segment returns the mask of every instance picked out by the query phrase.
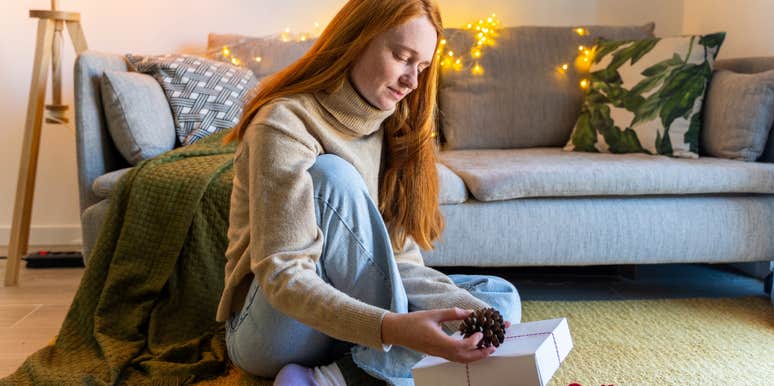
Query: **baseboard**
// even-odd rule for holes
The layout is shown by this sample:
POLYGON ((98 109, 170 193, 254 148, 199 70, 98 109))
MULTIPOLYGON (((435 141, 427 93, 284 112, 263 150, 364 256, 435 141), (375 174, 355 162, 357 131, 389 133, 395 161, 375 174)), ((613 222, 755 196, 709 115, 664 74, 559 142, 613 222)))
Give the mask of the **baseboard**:
MULTIPOLYGON (((29 237, 29 251, 36 249, 65 250, 80 250, 82 244, 81 229, 80 223, 76 225, 50 225, 31 226, 29 237)), ((0 226, 0 255, 4 257, 7 253, 11 232, 10 226, 0 226)))

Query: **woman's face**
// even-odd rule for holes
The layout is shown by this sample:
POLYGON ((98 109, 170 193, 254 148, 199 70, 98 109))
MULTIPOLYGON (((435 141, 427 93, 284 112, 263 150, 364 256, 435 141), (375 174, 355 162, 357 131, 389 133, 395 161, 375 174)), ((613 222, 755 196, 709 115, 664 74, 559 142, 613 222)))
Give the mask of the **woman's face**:
POLYGON ((365 50, 355 62, 351 72, 351 80, 358 91, 371 105, 382 110, 390 110, 399 101, 418 86, 418 75, 429 66, 435 51, 437 37, 436 31, 428 18, 423 16, 414 18, 407 22, 377 35, 369 44, 365 50))

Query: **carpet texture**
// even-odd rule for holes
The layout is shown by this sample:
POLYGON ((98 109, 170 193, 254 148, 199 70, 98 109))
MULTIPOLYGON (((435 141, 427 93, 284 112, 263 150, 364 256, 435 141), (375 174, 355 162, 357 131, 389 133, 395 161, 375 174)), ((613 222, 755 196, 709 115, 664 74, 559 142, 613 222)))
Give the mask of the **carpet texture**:
MULTIPOLYGON (((560 369, 551 380, 550 385, 568 385, 572 383, 583 385, 718 385, 723 384, 746 385, 763 385, 774 378, 774 309, 766 296, 737 298, 703 298, 603 301, 525 301, 523 307, 523 322, 561 317, 567 317, 574 343, 574 347, 560 369)), ((272 380, 251 377, 234 368, 230 368, 228 375, 199 385, 272 385, 272 380)))

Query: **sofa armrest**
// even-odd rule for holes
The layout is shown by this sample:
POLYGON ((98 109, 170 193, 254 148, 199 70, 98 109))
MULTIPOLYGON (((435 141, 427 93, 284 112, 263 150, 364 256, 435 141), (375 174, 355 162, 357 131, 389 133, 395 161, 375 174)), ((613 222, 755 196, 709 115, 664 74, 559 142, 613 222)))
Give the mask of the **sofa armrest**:
MULTIPOLYGON (((715 62, 715 69, 722 69, 740 73, 753 73, 764 72, 770 70, 774 70, 774 55, 767 57, 751 57, 724 59, 719 60, 715 62)), ((770 131, 764 151, 758 162, 763 162, 774 163, 774 126, 770 131)))
POLYGON ((101 98, 100 83, 102 75, 106 70, 127 71, 127 64, 121 55, 96 52, 86 50, 75 59, 74 75, 75 110, 76 130, 76 148, 79 184, 80 210, 81 215, 89 207, 102 199, 95 194, 92 189, 93 181, 98 177, 108 172, 131 166, 117 150, 108 131, 101 98))

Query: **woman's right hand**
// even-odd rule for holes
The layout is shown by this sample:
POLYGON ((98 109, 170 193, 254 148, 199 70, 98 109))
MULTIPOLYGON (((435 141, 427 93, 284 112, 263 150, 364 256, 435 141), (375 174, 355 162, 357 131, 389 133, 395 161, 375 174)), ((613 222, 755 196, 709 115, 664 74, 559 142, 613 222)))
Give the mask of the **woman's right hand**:
POLYGON ((382 340, 384 344, 394 344, 402 346, 427 354, 444 358, 451 361, 462 363, 470 363, 487 357, 493 353, 496 349, 493 345, 488 348, 477 348, 477 344, 483 336, 481 332, 477 332, 465 339, 455 339, 445 333, 440 324, 442 322, 456 320, 464 320, 472 311, 456 308, 415 311, 407 313, 398 313, 388 312, 384 317, 382 323, 382 340))

